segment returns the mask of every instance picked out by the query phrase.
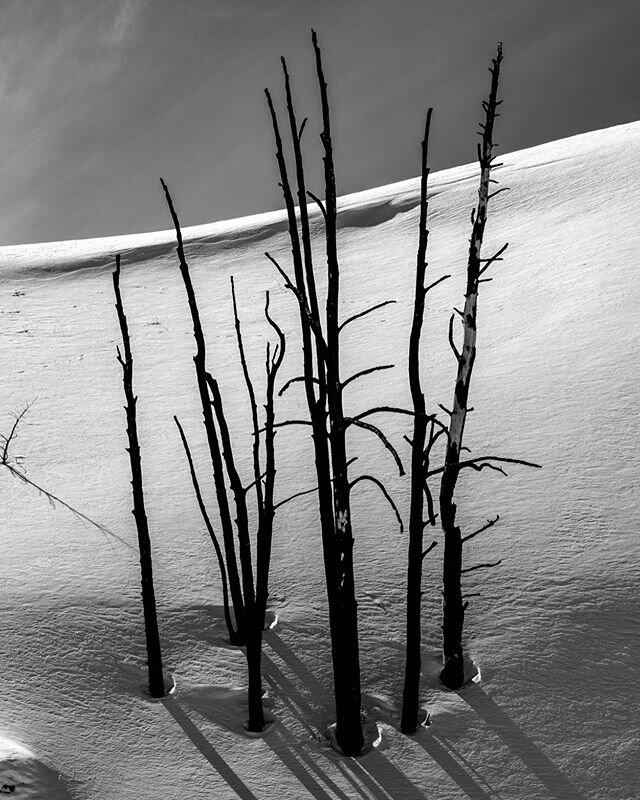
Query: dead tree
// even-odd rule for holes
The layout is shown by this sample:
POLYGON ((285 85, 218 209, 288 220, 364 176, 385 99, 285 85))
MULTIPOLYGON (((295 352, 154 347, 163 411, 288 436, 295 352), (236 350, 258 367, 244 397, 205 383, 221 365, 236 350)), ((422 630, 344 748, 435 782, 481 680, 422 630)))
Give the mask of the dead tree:
POLYGON ((251 412, 253 481, 245 485, 237 468, 233 444, 219 383, 206 366, 206 345, 196 298, 184 249, 180 223, 168 189, 163 180, 163 186, 177 235, 179 264, 186 291, 193 324, 197 350, 194 360, 213 472, 215 493, 223 533, 224 555, 216 536, 201 489, 186 436, 179 420, 175 417, 189 465, 192 482, 201 513, 215 549, 221 575, 225 619, 232 643, 247 646, 249 730, 257 733, 264 729, 265 721, 262 697, 261 659, 262 637, 269 593, 269 577, 275 509, 274 492, 276 470, 275 451, 275 387, 278 371, 284 359, 286 344, 283 332, 271 316, 269 296, 267 291, 264 312, 266 320, 278 337, 275 345, 267 344, 265 360, 266 381, 264 426, 260 425, 256 395, 246 359, 233 277, 230 281, 237 346, 251 412), (252 552, 248 496, 250 491, 255 495, 257 522, 255 564, 252 552), (235 628, 231 619, 228 594, 231 593, 235 619, 235 628), (231 516, 231 507, 235 510, 236 547, 231 516))
MULTIPOLYGON (((161 179, 167 202, 176 233, 179 264, 181 274, 185 288, 192 321, 196 352, 193 358, 204 424, 210 456, 214 489, 218 504, 226 564, 226 578, 223 573, 223 583, 228 582, 235 620, 234 624, 230 626, 231 619, 227 609, 225 615, 228 628, 229 639, 232 644, 241 645, 246 642, 245 620, 246 614, 234 537, 233 526, 225 482, 225 473, 220 442, 215 422, 206 361, 206 345, 195 294, 185 253, 179 219, 166 183, 161 179)), ((205 519, 209 532, 211 533, 210 523, 205 519)))
POLYGON ((463 544, 497 522, 498 516, 473 533, 463 537, 456 520, 457 506, 453 499, 459 475, 464 468, 480 471, 485 468, 505 472, 497 463, 515 463, 535 467, 539 466, 522 460, 489 456, 461 459, 465 421, 470 410, 468 402, 472 373, 476 355, 477 309, 479 285, 492 279, 484 276, 490 266, 501 260, 508 244, 501 247, 491 258, 483 259, 480 255, 487 218, 489 200, 505 189, 491 191, 491 185, 497 182, 491 178, 492 170, 500 165, 495 163, 493 134, 498 108, 502 101, 497 99, 502 50, 500 43, 490 69, 491 79, 489 98, 482 104, 485 115, 481 128, 481 141, 478 145, 478 159, 480 167, 480 181, 477 206, 472 214, 472 227, 467 266, 467 278, 464 307, 462 311, 455 310, 462 320, 463 342, 461 350, 456 347, 453 332, 454 314, 450 319, 449 342, 457 364, 457 372, 452 407, 448 412, 450 417, 444 466, 428 472, 427 477, 441 473, 439 501, 441 524, 444 536, 443 579, 443 667, 439 679, 450 689, 459 689, 465 683, 462 641, 465 612, 469 603, 463 599, 461 580, 463 574, 480 569, 497 566, 501 561, 479 564, 463 569, 463 544))
POLYGON ((424 550, 424 530, 427 524, 435 525, 436 521, 432 497, 426 475, 429 469, 431 451, 438 438, 446 431, 433 415, 428 416, 420 376, 420 348, 425 309, 425 299, 428 292, 449 276, 445 276, 425 287, 427 264, 426 260, 429 232, 427 226, 428 201, 427 192, 429 170, 428 161, 428 148, 432 108, 428 109, 422 146, 422 157, 419 232, 413 318, 409 341, 408 368, 413 410, 413 431, 411 439, 410 507, 406 605, 406 651, 401 723, 402 732, 410 734, 417 730, 419 722, 419 687, 421 672, 421 634, 422 568, 423 560, 436 545, 435 540, 424 550), (425 502, 428 517, 425 521, 425 502))
POLYGON ((24 469, 23 457, 9 452, 17 437, 19 425, 33 405, 34 401, 26 404, 22 411, 16 414, 13 424, 8 435, 0 434, 1 451, 0 456, 0 467, 5 467, 13 477, 36 490, 38 494, 46 498, 52 507, 59 505, 71 512, 74 516, 83 522, 87 523, 104 534, 117 540, 126 547, 132 547, 129 543, 113 532, 81 511, 28 477, 24 469))
POLYGON ((350 502, 351 491, 358 482, 367 481, 374 483, 398 512, 383 484, 373 476, 361 475, 351 480, 347 471, 352 460, 347 459, 346 433, 350 427, 359 427, 378 436, 403 471, 399 456, 379 428, 363 418, 381 411, 411 412, 402 409, 376 408, 347 417, 343 404, 343 392, 346 386, 362 376, 392 365, 372 367, 343 380, 340 371, 340 335, 347 324, 392 301, 378 304, 340 323, 338 311, 340 280, 337 241, 337 195, 327 87, 316 33, 312 32, 316 70, 320 91, 323 127, 320 137, 323 150, 324 174, 324 201, 306 190, 301 141, 306 119, 299 126, 295 114, 286 62, 282 59, 288 118, 294 158, 299 209, 299 229, 293 192, 289 178, 280 128, 270 93, 265 90, 272 122, 280 180, 287 215, 293 262, 293 277, 271 255, 266 253, 298 301, 303 355, 303 375, 284 385, 282 392, 298 380, 303 383, 310 420, 287 421, 310 426, 313 440, 325 576, 328 600, 336 715, 336 742, 347 756, 359 755, 364 745, 361 718, 361 690, 357 608, 353 562, 353 535, 350 502), (307 195, 316 202, 323 217, 327 272, 326 313, 323 325, 316 288, 307 207, 307 195))
POLYGON ((127 434, 129 445, 128 450, 132 477, 133 511, 137 529, 140 558, 141 580, 149 682, 149 691, 152 697, 162 697, 165 693, 163 669, 153 578, 151 546, 147 517, 145 508, 140 450, 137 426, 136 409, 137 399, 133 391, 133 360, 127 321, 123 307, 119 284, 120 272, 120 256, 117 255, 113 281, 117 312, 123 343, 124 357, 118 346, 117 351, 117 359, 123 369, 123 382, 126 401, 127 434))

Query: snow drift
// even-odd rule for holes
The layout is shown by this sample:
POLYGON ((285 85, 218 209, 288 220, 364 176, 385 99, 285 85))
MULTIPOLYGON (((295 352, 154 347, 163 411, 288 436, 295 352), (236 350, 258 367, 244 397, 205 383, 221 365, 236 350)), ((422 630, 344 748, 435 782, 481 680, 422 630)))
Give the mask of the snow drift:
MULTIPOLYGON (((481 667, 482 681, 450 694, 439 687, 439 549, 426 561, 423 696, 433 724, 409 739, 396 731, 402 678, 403 604, 406 542, 391 511, 373 487, 358 486, 353 505, 366 713, 384 732, 381 746, 359 760, 344 760, 328 749, 322 733, 332 720, 327 624, 315 498, 308 494, 277 512, 270 601, 281 622, 265 636, 265 681, 275 722, 261 739, 242 735, 243 654, 225 646, 216 561, 201 523, 172 415, 182 418, 203 476, 207 465, 191 359, 194 345, 171 232, 0 248, 3 402, 1 431, 10 429, 13 413, 36 398, 13 446, 30 476, 125 540, 100 533, 2 473, 2 553, 0 734, 25 746, 52 776, 49 784, 77 798, 163 797, 334 798, 576 800, 627 800, 633 796, 640 753, 639 631, 638 452, 637 376, 640 371, 640 284, 636 277, 640 237, 640 122, 508 154, 496 178, 511 189, 494 200, 487 229, 486 253, 509 241, 510 249, 479 297, 479 345, 466 443, 478 454, 494 453, 537 461, 544 470, 466 476, 459 492, 460 522, 471 529, 499 512, 502 521, 470 546, 469 558, 504 559, 499 569, 468 575, 469 608, 466 649, 481 667), (144 643, 119 370, 115 355, 118 332, 110 278, 115 252, 123 253, 122 291, 132 335, 142 454, 165 663, 177 682, 173 696, 154 703, 143 694, 144 643)), ((345 375, 375 363, 395 363, 395 369, 354 384, 349 401, 354 412, 373 403, 407 403, 406 356, 417 240, 418 180, 344 197, 339 203, 343 315, 393 297, 398 302, 351 325, 344 345, 345 375)), ((290 336, 281 381, 299 374, 295 302, 262 254, 267 249, 286 264, 289 250, 283 212, 183 231, 215 372, 225 396, 243 470, 250 474, 248 414, 232 327, 229 275, 235 275, 248 357, 260 386, 265 330, 262 314, 263 290, 272 290, 273 314, 290 336)), ((430 408, 448 402, 455 366, 447 345, 447 316, 463 295, 470 210, 475 200, 478 167, 471 165, 435 174, 430 181, 430 275, 453 274, 430 295, 425 332, 424 384, 430 408)), ((281 498, 314 485, 310 445, 304 433, 288 428, 279 432, 277 490, 281 498)), ((403 513, 407 510, 408 486, 374 436, 356 430, 350 442, 360 470, 384 477, 403 513)), ((303 397, 291 388, 276 409, 280 420, 304 413, 303 397)), ((407 421, 387 418, 384 429, 400 448, 407 421)), ((0 785, 10 783, 0 755, 0 785)))

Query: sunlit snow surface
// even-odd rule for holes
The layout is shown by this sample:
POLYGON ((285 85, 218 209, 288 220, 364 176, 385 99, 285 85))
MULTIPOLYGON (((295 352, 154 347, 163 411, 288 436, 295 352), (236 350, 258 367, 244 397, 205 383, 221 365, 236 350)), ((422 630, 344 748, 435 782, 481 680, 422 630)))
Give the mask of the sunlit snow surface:
MULTIPOLYGON (((225 645, 215 555, 200 519, 172 415, 179 414, 192 444, 203 486, 210 481, 191 362, 194 345, 171 232, 0 249, 2 374, 1 432, 8 432, 15 412, 35 399, 12 448, 30 477, 125 540, 99 533, 2 471, 0 634, 0 732, 50 769, 48 793, 15 796, 55 797, 59 786, 76 798, 193 798, 461 800, 629 800, 635 796, 640 749, 638 488, 640 484, 638 390, 640 367, 640 122, 507 155, 496 177, 508 187, 491 205, 484 255, 510 241, 505 260, 491 267, 492 282, 481 286, 478 347, 466 441, 476 455, 494 454, 535 460, 543 470, 509 469, 509 478, 487 470, 466 476, 458 493, 460 521, 468 534, 498 512, 502 521, 468 545, 467 564, 503 559, 498 568, 469 573, 467 626, 466 649, 481 669, 482 680, 454 694, 438 685, 440 545, 425 561, 423 700, 433 723, 411 739, 396 731, 402 682, 403 603, 406 538, 376 487, 362 482, 353 491, 365 711, 383 732, 381 745, 360 760, 345 760, 327 748, 324 731, 334 720, 321 552, 313 493, 277 511, 271 601, 280 623, 265 635, 265 687, 274 724, 261 739, 244 736, 244 657, 225 645), (122 291, 132 334, 144 472, 166 667, 176 679, 176 692, 163 703, 146 698, 136 535, 132 518, 121 375, 114 353, 119 337, 110 276, 116 251, 123 255, 122 291)), ((417 180, 342 199, 340 223, 343 318, 391 297, 397 302, 344 329, 343 376, 377 363, 397 367, 368 376, 345 390, 348 414, 375 405, 408 405, 406 363, 417 237, 417 180)), ((296 304, 263 254, 267 249, 289 270, 290 249, 281 212, 185 230, 186 246, 209 344, 211 365, 224 393, 242 473, 251 481, 247 407, 232 327, 229 275, 235 276, 248 357, 259 387, 264 363, 264 289, 271 289, 272 313, 290 335, 281 381, 301 374, 296 304)), ((452 276, 429 295, 424 344, 424 380, 430 408, 450 405, 455 365, 446 339, 450 309, 462 302, 470 214, 477 192, 477 168, 473 164, 431 176, 429 277, 452 276)), ((307 429, 288 427, 278 433, 278 498, 315 485, 307 429)), ((353 476, 371 472, 384 481, 408 519, 408 485, 374 435, 358 429, 349 440, 353 476)), ((301 386, 294 383, 276 407, 280 420, 306 414, 301 386)), ((408 463, 406 417, 376 419, 408 463)), ((320 272, 323 241, 316 239, 320 272)))

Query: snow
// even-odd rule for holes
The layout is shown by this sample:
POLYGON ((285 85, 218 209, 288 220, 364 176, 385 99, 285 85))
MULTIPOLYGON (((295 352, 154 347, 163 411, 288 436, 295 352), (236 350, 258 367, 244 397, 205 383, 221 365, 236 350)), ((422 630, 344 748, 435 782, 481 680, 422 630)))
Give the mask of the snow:
MULTIPOLYGON (((501 522, 468 544, 467 563, 504 559, 497 569, 472 572, 465 583, 471 594, 465 645, 483 677, 454 694, 438 686, 440 545, 426 558, 422 701, 432 723, 410 739, 397 732, 402 681, 406 538, 377 487, 362 482, 354 491, 353 508, 365 707, 383 735, 379 746, 358 760, 345 759, 328 748, 324 733, 334 720, 325 600, 315 498, 311 493, 283 506, 276 515, 271 599, 279 624, 265 633, 265 688, 274 722, 261 738, 245 735, 245 656, 227 645, 214 552, 199 517, 173 415, 185 425, 203 483, 207 464, 192 364, 193 340, 171 232, 0 248, 3 394, 0 431, 9 431, 15 413, 35 398, 12 447, 30 477, 123 539, 101 533, 2 471, 0 635, 0 784, 15 784, 15 797, 133 798, 350 799, 630 800, 635 797, 640 750, 638 497, 640 416, 636 412, 640 351, 640 289, 636 263, 640 245, 640 122, 507 154, 496 177, 511 190, 498 196, 490 210, 485 254, 510 241, 504 261, 492 267, 493 282, 481 286, 477 358, 466 441, 476 455, 495 454, 540 462, 542 471, 513 466, 507 478, 486 470, 466 477, 458 492, 460 521, 469 533, 499 512, 501 522), (121 380, 114 350, 119 338, 110 280, 115 252, 123 255, 122 293, 133 339, 141 444, 165 664, 177 684, 173 695, 158 703, 144 695, 144 651, 136 539, 132 516, 121 380)), ((416 246, 418 181, 414 180, 341 198, 342 318, 388 298, 398 301, 344 329, 344 376, 376 363, 397 366, 349 385, 348 408, 408 403, 406 360, 416 246)), ((266 249, 288 267, 289 247, 281 211, 183 231, 215 373, 221 382, 243 475, 251 475, 246 401, 235 350, 228 276, 235 275, 248 357, 259 387, 264 359, 264 289, 272 292, 272 313, 289 335, 281 382, 300 373, 295 302, 263 255, 266 249)), ((424 342, 424 377, 430 407, 450 403, 455 365, 446 343, 449 313, 462 299, 470 212, 476 198, 477 166, 468 165, 430 176, 430 276, 452 275, 430 295, 424 342)), ((315 485, 306 432, 284 427, 278 434, 278 498, 315 485)), ((355 474, 369 472, 384 480, 407 520, 408 485, 376 438, 358 429, 349 441, 355 474)), ((278 402, 278 419, 305 414, 301 387, 295 383, 278 402)), ((406 458, 406 418, 386 417, 378 421, 406 458)))

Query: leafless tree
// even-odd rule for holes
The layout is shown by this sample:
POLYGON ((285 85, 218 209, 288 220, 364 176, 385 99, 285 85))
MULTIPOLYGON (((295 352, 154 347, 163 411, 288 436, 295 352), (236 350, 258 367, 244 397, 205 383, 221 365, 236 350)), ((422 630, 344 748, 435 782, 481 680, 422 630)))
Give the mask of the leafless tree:
POLYGON ((205 344, 196 297, 191 280, 188 263, 184 251, 180 223, 169 191, 163 180, 163 186, 176 231, 180 269, 186 289, 196 338, 197 352, 194 358, 213 467, 215 491, 225 546, 224 556, 217 538, 204 500, 186 436, 178 418, 174 417, 183 443, 200 511, 215 548, 222 580, 225 618, 232 643, 245 645, 248 669, 249 730, 257 733, 264 729, 265 721, 262 699, 261 654, 263 631, 269 593, 269 578, 275 509, 274 492, 276 472, 275 445, 276 428, 274 403, 277 375, 285 355, 286 343, 283 332, 271 316, 269 294, 266 293, 264 315, 277 337, 276 344, 267 343, 265 359, 266 384, 264 410, 264 423, 261 427, 256 396, 246 357, 233 276, 230 281, 237 346, 251 412, 253 480, 245 486, 237 467, 232 439, 219 383, 206 366, 205 344), (229 606, 228 577, 239 563, 239 599, 232 601, 236 623, 234 628, 229 606), (254 495, 257 509, 256 554, 252 555, 249 504, 248 499, 250 491, 254 495), (224 538, 225 526, 231 525, 230 508, 234 506, 237 548, 232 535, 224 538))
POLYGON ((403 733, 415 733, 419 723, 419 688, 421 672, 421 621, 423 560, 438 543, 434 540, 425 550, 424 545, 424 530, 427 525, 436 525, 436 517, 433 500, 427 478, 432 448, 446 429, 433 415, 427 415, 420 373, 420 353, 426 294, 449 276, 444 276, 425 287, 427 264, 426 260, 429 232, 427 226, 428 201, 427 194, 429 170, 428 161, 428 149, 432 108, 427 113, 422 149, 419 237, 417 257, 413 318, 409 341, 408 368, 413 410, 413 431, 411 439, 410 506, 406 605, 406 651, 401 723, 403 733), (425 504, 427 517, 425 521, 425 504))
POLYGON ((131 482, 133 495, 133 513, 137 527, 140 561, 143 606, 149 681, 149 691, 152 697, 162 697, 165 693, 165 685, 154 588, 151 546, 148 523, 145 507, 140 449, 137 426, 136 409, 137 399, 133 390, 133 362, 128 325, 122 302, 119 282, 120 276, 120 255, 117 255, 113 281, 117 312, 123 343, 123 353, 117 347, 117 358, 123 370, 123 381, 126 404, 127 433, 129 445, 128 449, 132 478, 131 482))
MULTIPOLYGON (((217 498, 224 550, 226 568, 222 573, 223 583, 228 585, 235 619, 233 623, 227 606, 225 616, 228 627, 229 639, 232 644, 241 645, 246 643, 246 613, 234 538, 233 525, 225 481, 225 473, 220 442, 214 418, 214 411, 210 394, 210 376, 208 376, 206 358, 206 344, 195 294, 184 249, 181 229, 179 219, 166 183, 161 179, 167 202, 176 233, 179 264, 181 274, 185 288, 192 321, 196 352, 193 358, 195 369, 196 379, 211 462, 214 493, 217 498)), ((204 519, 210 534, 213 529, 208 521, 204 519)), ((215 534, 211 537, 218 552, 215 534)), ((229 597, 225 591, 225 601, 229 597)))
POLYGON ((498 108, 502 101, 497 98, 500 69, 503 56, 501 43, 490 68, 491 84, 488 100, 483 102, 484 120, 481 124, 481 141, 478 145, 478 159, 480 167, 480 181, 477 206, 472 214, 472 227, 467 266, 467 278, 464 309, 454 311, 462 319, 463 335, 462 349, 455 345, 453 326, 455 315, 451 316, 449 328, 449 342, 457 364, 457 371, 452 409, 446 410, 450 417, 444 466, 427 472, 425 478, 441 473, 439 501, 441 524, 444 536, 443 579, 443 668, 439 676, 444 685, 452 689, 460 688, 464 682, 462 637, 465 611, 469 604, 462 594, 462 575, 476 570, 497 566, 501 561, 476 564, 463 569, 463 544, 494 525, 499 520, 498 516, 471 534, 463 536, 456 520, 457 507, 454 498, 458 477, 463 469, 482 470, 487 467, 504 473, 501 463, 512 463, 538 467, 530 462, 491 455, 461 459, 465 422, 470 409, 468 404, 469 392, 476 351, 478 293, 480 284, 493 279, 485 275, 493 264, 501 260, 508 244, 503 245, 491 258, 481 258, 481 248, 486 224, 489 200, 505 189, 491 190, 491 185, 497 183, 491 176, 492 170, 501 165, 495 163, 493 134, 498 108))
POLYGON ((299 213, 299 224, 278 121, 270 92, 265 90, 273 127, 281 186, 287 214, 293 264, 293 277, 272 256, 267 254, 298 301, 303 353, 303 375, 282 387, 281 392, 297 381, 303 383, 310 419, 286 421, 310 426, 313 440, 326 586, 328 599, 336 714, 336 742, 345 755, 359 755, 363 746, 361 715, 361 688, 357 609, 353 560, 354 542, 350 504, 351 492, 356 484, 366 481, 378 486, 397 514, 397 509, 381 481, 368 474, 350 479, 348 468, 354 460, 347 457, 346 433, 352 427, 358 427, 376 435, 392 455, 402 472, 402 464, 395 449, 377 426, 364 417, 386 411, 410 412, 403 409, 375 408, 350 416, 344 412, 343 389, 362 376, 391 366, 376 366, 344 379, 340 372, 340 336, 347 325, 391 301, 376 305, 341 322, 338 315, 340 280, 337 240, 337 193, 327 86, 316 33, 312 32, 316 71, 320 92, 323 127, 320 137, 323 151, 324 173, 324 200, 307 191, 301 144, 306 118, 299 126, 295 113, 286 61, 282 59, 288 120, 293 151, 299 213), (307 203, 308 196, 318 205, 323 219, 327 275, 326 312, 323 324, 315 281, 307 203))

